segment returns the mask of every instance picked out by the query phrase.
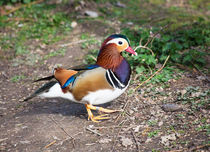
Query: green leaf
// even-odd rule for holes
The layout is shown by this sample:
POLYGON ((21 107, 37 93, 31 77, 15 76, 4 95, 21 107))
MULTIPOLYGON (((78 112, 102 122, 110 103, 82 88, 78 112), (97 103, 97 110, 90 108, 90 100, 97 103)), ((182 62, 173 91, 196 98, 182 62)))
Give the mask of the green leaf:
POLYGON ((137 73, 139 74, 145 71, 146 69, 145 70, 144 66, 140 66, 142 67, 137 67, 136 70, 137 73))
POLYGON ((23 3, 27 3, 26 4, 31 2, 31 0, 23 0, 23 3))

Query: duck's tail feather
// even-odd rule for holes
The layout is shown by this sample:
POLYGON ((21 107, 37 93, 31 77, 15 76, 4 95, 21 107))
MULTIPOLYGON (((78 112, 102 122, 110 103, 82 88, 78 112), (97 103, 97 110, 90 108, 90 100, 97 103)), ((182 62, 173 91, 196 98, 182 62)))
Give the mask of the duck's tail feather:
POLYGON ((33 81, 33 82, 46 81, 52 80, 54 77, 54 75, 53 75, 46 77, 38 79, 38 80, 33 81))
POLYGON ((37 90, 30 96, 23 100, 26 101, 27 101, 39 95, 49 91, 51 87, 52 88, 56 83, 59 83, 56 81, 51 81, 47 83, 42 86, 42 87, 37 90))

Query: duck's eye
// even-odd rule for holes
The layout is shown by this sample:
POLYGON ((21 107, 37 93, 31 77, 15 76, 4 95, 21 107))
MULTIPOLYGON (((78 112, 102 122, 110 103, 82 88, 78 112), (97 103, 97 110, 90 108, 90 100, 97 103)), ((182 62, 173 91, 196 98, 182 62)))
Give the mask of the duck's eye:
POLYGON ((119 41, 118 44, 121 45, 124 43, 121 41, 119 41))

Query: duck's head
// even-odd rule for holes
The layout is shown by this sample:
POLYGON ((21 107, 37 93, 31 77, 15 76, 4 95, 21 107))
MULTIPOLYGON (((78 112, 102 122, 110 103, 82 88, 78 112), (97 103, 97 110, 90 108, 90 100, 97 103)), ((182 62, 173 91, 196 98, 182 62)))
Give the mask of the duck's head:
POLYGON ((130 47, 130 43, 128 38, 124 35, 120 34, 114 34, 110 36, 106 39, 104 41, 102 44, 101 49, 102 50, 105 48, 107 48, 107 50, 109 50, 108 48, 112 48, 114 50, 120 53, 124 51, 128 52, 132 54, 137 55, 135 51, 130 47))
POLYGON ((118 34, 114 34, 105 39, 101 46, 100 52, 99 52, 97 60, 97 64, 107 69, 114 69, 119 66, 123 59, 122 55, 121 55, 123 51, 125 51, 135 55, 137 55, 135 51, 130 47, 130 43, 128 39, 125 35, 118 34))

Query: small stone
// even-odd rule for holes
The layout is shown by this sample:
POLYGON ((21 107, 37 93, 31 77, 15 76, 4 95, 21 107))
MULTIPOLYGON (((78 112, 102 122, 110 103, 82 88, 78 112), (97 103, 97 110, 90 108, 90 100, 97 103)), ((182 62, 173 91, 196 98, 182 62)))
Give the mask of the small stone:
POLYGON ((98 13, 93 11, 87 10, 85 11, 85 15, 89 16, 93 18, 94 18, 98 17, 98 13))
POLYGON ((78 2, 83 6, 85 5, 85 2, 82 0, 78 2))
POLYGON ((39 47, 38 49, 37 47, 36 52, 40 54, 44 54, 43 49, 42 51, 39 47))
POLYGON ((116 4, 117 7, 126 8, 126 5, 122 3, 121 3, 119 0, 116 4))
POLYGON ((73 21, 71 24, 71 27, 74 28, 77 26, 77 22, 73 21))
POLYGON ((163 125, 163 121, 160 121, 158 124, 158 126, 162 126, 163 125))
POLYGON ((129 108, 129 113, 132 114, 134 113, 134 111, 130 109, 129 108))
POLYGON ((18 24, 18 27, 23 27, 23 24, 18 24))
POLYGON ((154 110, 150 110, 150 114, 153 115, 157 114, 156 113, 156 111, 154 110))
POLYGON ((107 138, 102 138, 104 139, 100 139, 99 142, 101 144, 106 144, 112 141, 111 139, 107 138))
POLYGON ((183 110, 183 108, 179 105, 171 103, 173 104, 168 103, 170 104, 164 104, 162 107, 164 111, 169 112, 173 112, 183 110))
POLYGON ((40 44, 40 47, 44 49, 46 48, 46 44, 42 43, 44 44, 40 44))
POLYGON ((129 116, 130 120, 135 120, 135 116, 134 117, 130 117, 129 116))
POLYGON ((88 128, 93 128, 95 126, 93 125, 89 125, 88 128))
POLYGON ((133 25, 133 22, 127 22, 127 25, 133 25))
POLYGON ((139 130, 141 126, 142 125, 139 125, 133 128, 135 133, 139 132, 139 130))
POLYGON ((20 128, 24 129, 29 127, 28 126, 23 126, 20 128))
POLYGON ((149 138, 144 142, 147 143, 148 143, 152 141, 152 140, 153 139, 149 138))
POLYGON ((21 144, 29 144, 31 142, 27 140, 24 141, 20 141, 21 144))

